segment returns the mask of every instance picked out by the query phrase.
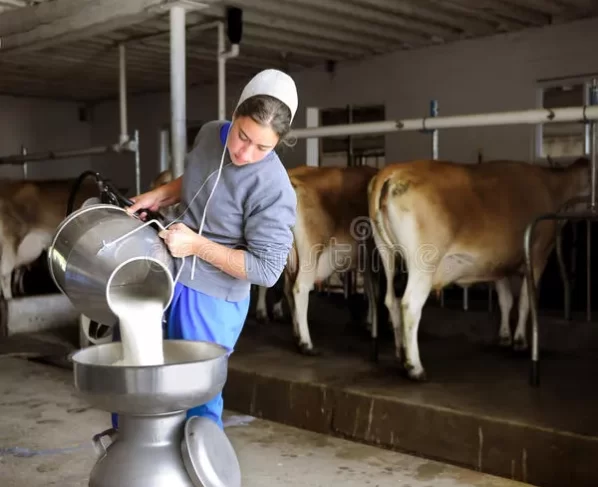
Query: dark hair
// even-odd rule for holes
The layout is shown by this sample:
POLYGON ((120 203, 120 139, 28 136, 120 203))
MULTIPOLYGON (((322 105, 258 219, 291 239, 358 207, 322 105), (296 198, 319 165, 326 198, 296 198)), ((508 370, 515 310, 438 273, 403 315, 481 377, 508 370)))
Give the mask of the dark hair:
POLYGON ((291 112, 288 106, 278 99, 268 95, 255 95, 243 101, 237 108, 235 112, 236 116, 245 116, 249 117, 257 123, 263 126, 271 127, 274 132, 279 136, 280 142, 286 145, 294 145, 287 137, 291 129, 291 112))

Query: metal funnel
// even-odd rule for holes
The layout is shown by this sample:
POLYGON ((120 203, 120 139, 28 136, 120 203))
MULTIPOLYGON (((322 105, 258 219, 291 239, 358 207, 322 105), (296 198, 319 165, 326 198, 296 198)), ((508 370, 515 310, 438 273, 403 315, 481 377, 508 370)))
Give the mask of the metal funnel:
POLYGON ((110 412, 132 415, 153 415, 185 410, 203 404, 211 399, 222 390, 226 381, 229 350, 214 343, 184 340, 163 340, 165 365, 152 366, 116 366, 111 364, 122 358, 122 346, 120 342, 98 345, 83 349, 72 354, 71 359, 74 364, 74 384, 79 395, 93 407, 110 412))

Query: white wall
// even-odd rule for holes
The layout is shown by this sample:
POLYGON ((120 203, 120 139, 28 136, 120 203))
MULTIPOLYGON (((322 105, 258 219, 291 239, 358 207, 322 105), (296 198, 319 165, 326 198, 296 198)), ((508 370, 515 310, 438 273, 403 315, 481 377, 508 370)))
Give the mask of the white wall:
MULTIPOLYGON (((438 99, 440 115, 529 109, 536 107, 536 84, 539 79, 583 75, 598 72, 598 59, 593 54, 593 47, 598 41, 598 18, 566 25, 531 30, 523 33, 506 35, 407 52, 399 52, 360 62, 339 64, 333 76, 321 69, 294 74, 299 89, 300 105, 295 127, 305 127, 305 111, 307 106, 342 107, 349 103, 358 104, 385 103, 388 118, 418 118, 428 115, 430 99, 438 99)), ((440 132, 440 157, 475 163, 479 149, 485 159, 502 158, 533 159, 535 138, 533 126, 501 127, 444 130, 440 132)), ((158 171, 158 134, 160 125, 169 121, 169 93, 136 98, 130 100, 130 128, 140 128, 142 141, 142 171, 144 188, 158 171)), ((386 138, 387 162, 430 156, 431 148, 430 136, 416 133, 389 134, 386 138)), ((188 94, 188 119, 216 119, 216 87, 190 90, 188 94)), ((93 132, 94 144, 118 135, 118 104, 110 102, 97 107, 94 115, 93 132)), ((283 154, 285 164, 291 167, 305 162, 305 142, 300 140, 294 149, 283 154)), ((104 170, 128 178, 129 169, 119 165, 104 165, 104 170)), ((240 90, 240 86, 228 87, 229 111, 240 90)))
MULTIPOLYGON (((304 73, 297 78, 302 104, 318 106, 342 106, 348 103, 360 104, 385 103, 388 119, 428 116, 430 99, 438 99, 440 115, 448 115, 529 109, 536 107, 536 83, 540 79, 598 73, 598 60, 592 53, 592 47, 598 40, 598 18, 565 26, 555 26, 512 35, 461 42, 450 45, 382 56, 366 62, 341 65, 333 78, 322 72, 304 73)), ((484 159, 499 158, 532 159, 534 154, 535 135, 533 126, 517 126, 443 130, 439 133, 440 157, 467 162, 475 162, 478 149, 482 150, 484 159)), ((413 133, 389 134, 386 138, 387 161, 426 157, 431 154, 431 136, 413 133)), ((297 126, 305 126, 303 112, 297 120, 297 126)), ((298 163, 303 155, 299 153, 288 162, 298 163)))
MULTIPOLYGON (((0 96, 0 156, 20 154, 21 146, 25 147, 29 153, 88 148, 91 142, 91 122, 80 122, 77 103, 29 98, 23 98, 7 96, 0 96)), ((70 159, 47 162, 32 162, 27 165, 28 178, 55 179, 75 177, 88 168, 91 160, 87 157, 70 159)), ((0 177, 23 179, 23 170, 21 165, 0 165, 0 177)))

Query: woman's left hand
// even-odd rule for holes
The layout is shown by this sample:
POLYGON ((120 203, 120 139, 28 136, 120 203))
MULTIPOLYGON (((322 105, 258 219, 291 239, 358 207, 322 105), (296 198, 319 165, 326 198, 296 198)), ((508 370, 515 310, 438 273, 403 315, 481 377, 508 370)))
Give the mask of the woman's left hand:
POLYGON ((182 223, 177 223, 172 225, 166 230, 161 231, 159 235, 166 243, 172 256, 180 258, 195 254, 196 252, 200 237, 198 234, 182 223))

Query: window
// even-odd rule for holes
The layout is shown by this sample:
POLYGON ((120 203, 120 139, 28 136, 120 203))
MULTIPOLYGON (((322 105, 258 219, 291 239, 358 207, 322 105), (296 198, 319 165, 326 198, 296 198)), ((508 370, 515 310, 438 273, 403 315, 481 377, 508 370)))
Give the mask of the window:
MULTIPOLYGON (((382 167, 385 163, 385 135, 355 135, 353 136, 325 137, 320 139, 320 166, 346 166, 369 165, 375 167, 382 167)), ((361 123, 383 121, 385 117, 385 105, 372 105, 370 106, 348 106, 344 108, 320 109, 320 126, 336 125, 354 123, 361 123)))
MULTIPOLYGON (((564 159, 580 157, 589 154, 590 140, 589 124, 577 122, 560 123, 537 125, 536 157, 543 159, 564 159)), ((579 106, 590 103, 590 92, 592 81, 592 77, 561 80, 542 83, 539 90, 539 106, 543 108, 560 108, 574 106, 579 106)))

